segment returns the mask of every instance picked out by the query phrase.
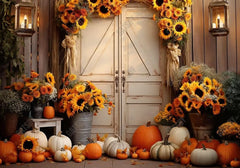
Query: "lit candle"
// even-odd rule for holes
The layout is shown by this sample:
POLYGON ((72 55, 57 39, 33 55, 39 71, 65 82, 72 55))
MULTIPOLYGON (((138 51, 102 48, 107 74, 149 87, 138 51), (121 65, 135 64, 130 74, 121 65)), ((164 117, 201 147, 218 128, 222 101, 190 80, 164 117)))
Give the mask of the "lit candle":
POLYGON ((21 23, 21 28, 24 29, 24 22, 21 23))
POLYGON ((220 15, 217 15, 217 23, 219 29, 220 27, 220 15))
POLYGON ((26 30, 27 26, 27 17, 28 16, 24 15, 24 27, 26 30))
POLYGON ((216 23, 212 23, 212 28, 216 28, 216 23))
POLYGON ((28 24, 28 29, 32 29, 32 24, 28 24))

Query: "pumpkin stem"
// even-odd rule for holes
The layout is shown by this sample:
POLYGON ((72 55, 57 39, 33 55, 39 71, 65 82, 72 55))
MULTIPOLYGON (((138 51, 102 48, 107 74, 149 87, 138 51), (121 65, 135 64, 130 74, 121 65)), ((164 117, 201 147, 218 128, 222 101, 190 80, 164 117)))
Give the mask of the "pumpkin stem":
POLYGON ((226 139, 224 142, 225 145, 228 145, 229 143, 226 139))
POLYGON ((208 142, 212 141, 211 140, 208 134, 205 134, 204 136, 206 141, 208 142))
POLYGON ((181 120, 180 120, 177 125, 177 127, 182 127, 184 124, 185 123, 181 120))
POLYGON ((20 126, 18 134, 23 134, 23 128, 21 127, 20 126))
POLYGON ((59 131, 57 135, 57 136, 61 137, 62 133, 62 131, 59 131))
POLYGON ((9 141, 6 139, 4 139, 4 143, 7 143, 9 141))
POLYGON ((90 143, 94 143, 94 140, 90 138, 87 138, 87 139, 90 143))
POLYGON ((148 121, 146 124, 147 127, 150 127, 151 125, 151 121, 148 121))
POLYGON ((118 138, 118 142, 122 141, 121 140, 119 135, 115 134, 115 137, 118 138))
POLYGON ((206 148, 204 144, 202 144, 203 150, 206 150, 206 148))
POLYGON ((170 135, 171 134, 167 134, 164 139, 164 145, 169 145, 168 139, 170 135))

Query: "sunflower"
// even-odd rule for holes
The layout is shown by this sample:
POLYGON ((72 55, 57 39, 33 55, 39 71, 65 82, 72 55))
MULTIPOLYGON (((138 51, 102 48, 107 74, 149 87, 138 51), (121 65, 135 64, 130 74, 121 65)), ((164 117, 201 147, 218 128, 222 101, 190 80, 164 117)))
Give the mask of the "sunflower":
POLYGON ((76 84, 74 88, 77 92, 81 93, 85 91, 86 87, 85 86, 81 84, 77 84, 77 86, 76 84))
POLYGON ((74 4, 78 4, 79 2, 79 0, 71 0, 70 2, 74 4))
POLYGON ((220 106, 223 107, 227 105, 226 97, 222 96, 220 97, 219 97, 217 101, 220 106))
POLYGON ((47 89, 47 94, 51 94, 53 91, 53 87, 50 85, 46 85, 47 89))
MULTIPOLYGON (((68 15, 64 15, 64 13, 61 17, 61 19, 62 23, 67 24, 69 22, 69 18, 68 15)), ((64 27, 63 26, 63 28, 64 28, 64 27)))
POLYGON ((104 108, 104 105, 103 105, 105 101, 105 100, 102 96, 98 96, 94 98, 96 105, 100 108, 104 108))
POLYGON ((176 108, 175 110, 178 117, 183 118, 184 118, 184 113, 182 109, 180 108, 176 108))
POLYGON ((101 96, 102 95, 102 91, 100 89, 96 89, 91 91, 94 97, 95 96, 101 96))
POLYGON ((71 100, 73 110, 77 112, 79 111, 83 111, 84 108, 86 103, 87 103, 85 100, 83 95, 76 95, 72 100, 72 102, 71 100))
POLYGON ((182 92, 179 96, 179 100, 182 106, 185 106, 185 103, 189 100, 189 96, 187 92, 182 92))
POLYGON ((167 28, 163 29, 161 29, 159 35, 162 39, 166 40, 170 38, 171 36, 171 29, 167 28))
POLYGON ((59 89, 58 92, 57 98, 60 99, 65 93, 65 89, 59 89))
POLYGON ((115 6, 116 4, 116 0, 107 0, 107 3, 110 5, 115 6))
POLYGON ((196 75, 197 81, 200 81, 202 79, 202 75, 203 74, 199 73, 197 74, 196 75))
POLYGON ((35 150, 38 146, 38 142, 36 138, 28 136, 27 136, 23 138, 22 137, 20 144, 18 148, 20 149, 18 150, 25 151, 31 151, 35 152, 35 150))
POLYGON ((87 92, 83 94, 85 100, 88 102, 90 101, 92 97, 92 93, 91 92, 87 92))
POLYGON ((55 82, 55 81, 54 77, 52 73, 49 72, 45 74, 45 80, 53 86, 54 86, 55 82))
POLYGON ((185 6, 191 6, 192 4, 192 0, 184 0, 185 4, 185 6))
POLYGON ((218 103, 214 103, 216 104, 213 104, 213 114, 216 115, 220 114, 221 108, 221 107, 218 103))
POLYGON ((169 112, 171 115, 173 113, 174 109, 173 105, 170 103, 169 103, 165 106, 164 110, 165 112, 169 112))
POLYGON ((62 101, 58 102, 57 107, 58 107, 58 111, 61 113, 63 113, 67 110, 66 109, 64 105, 64 100, 60 100, 62 101))
POLYGON ((164 3, 163 5, 163 9, 166 10, 172 10, 173 8, 173 6, 169 3, 164 3))
POLYGON ((40 93, 39 91, 34 91, 33 94, 34 99, 35 98, 39 98, 41 94, 40 93))
POLYGON ((191 19, 191 13, 186 13, 184 16, 185 20, 188 21, 191 19))
POLYGON ((208 106, 212 105, 213 107, 213 102, 211 98, 207 98, 204 102, 204 105, 208 107, 208 106))
POLYGON ((93 7, 93 8, 97 6, 98 6, 101 1, 102 0, 88 0, 88 2, 89 6, 93 7))
POLYGON ((47 86, 41 86, 40 89, 41 94, 44 95, 48 93, 48 91, 47 86))
POLYGON ((185 23, 186 22, 181 21, 177 21, 174 25, 173 27, 174 33, 176 36, 180 36, 184 34, 185 32, 186 34, 187 27, 185 23))
POLYGON ((205 77, 203 83, 204 85, 208 87, 212 85, 212 82, 210 78, 209 77, 205 77))
POLYGON ((181 17, 182 15, 182 10, 180 8, 176 8, 174 11, 174 15, 177 17, 181 17))
POLYGON ((185 91, 190 89, 190 84, 188 82, 184 82, 180 88, 180 90, 184 91, 185 89, 185 91))
POLYGON ((195 87, 194 86, 193 91, 194 95, 196 95, 200 98, 203 99, 206 94, 206 92, 204 88, 200 85, 195 87))
POLYGON ((180 106, 181 104, 181 103, 178 97, 173 100, 173 105, 175 108, 180 106))
POLYGON ((220 87, 221 87, 221 85, 216 79, 212 79, 212 85, 217 88, 220 87))
POLYGON ((187 69, 189 70, 186 70, 183 76, 183 77, 187 77, 191 75, 192 74, 192 70, 191 69, 187 69))
POLYGON ((73 110, 72 106, 69 102, 69 104, 67 104, 67 113, 66 111, 68 118, 69 118, 74 116, 75 112, 75 110, 73 110))
POLYGON ((210 85, 208 92, 208 94, 213 95, 215 94, 216 90, 216 88, 212 86, 212 88, 210 85))
POLYGON ((75 14, 71 14, 69 18, 69 22, 73 24, 74 22, 75 24, 76 18, 75 14))
POLYGON ((166 10, 164 13, 167 18, 171 18, 172 14, 172 11, 170 10, 166 10))
POLYGON ((193 106, 192 107, 192 102, 193 101, 190 100, 186 101, 185 105, 185 109, 189 112, 191 111, 193 106))
POLYGON ((34 91, 38 89, 39 87, 38 83, 26 83, 26 85, 29 89, 30 91, 34 91))
POLYGON ((60 12, 64 12, 65 8, 65 5, 63 4, 61 5, 59 5, 58 10, 60 12))
POLYGON ((152 1, 153 3, 153 8, 159 11, 160 10, 162 10, 162 5, 164 2, 164 0, 154 0, 152 1))
POLYGON ((219 94, 220 96, 224 96, 225 94, 222 88, 219 89, 219 94))
POLYGON ((74 74, 70 74, 69 76, 69 80, 72 81, 76 80, 76 75, 74 74))
POLYGON ((34 71, 31 71, 31 78, 36 78, 40 75, 36 72, 34 71))
POLYGON ((88 102, 89 106, 93 106, 94 104, 94 99, 92 97, 88 102))
POLYGON ((79 29, 85 29, 88 23, 88 18, 87 20, 86 16, 80 16, 80 17, 76 22, 78 30, 79 29))
POLYGON ((199 101, 196 100, 192 101, 192 107, 198 110, 200 109, 202 105, 202 101, 199 101))
POLYGON ((105 18, 109 17, 111 12, 110 13, 110 9, 109 6, 108 6, 104 4, 100 4, 97 9, 98 13, 100 17, 105 18))

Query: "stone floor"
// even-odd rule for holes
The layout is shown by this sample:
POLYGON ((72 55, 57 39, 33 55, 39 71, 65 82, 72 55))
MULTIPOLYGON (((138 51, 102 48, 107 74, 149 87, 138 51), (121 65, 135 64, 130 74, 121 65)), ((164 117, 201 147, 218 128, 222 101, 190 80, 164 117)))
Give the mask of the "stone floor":
MULTIPOLYGON (((187 167, 173 162, 164 162, 149 160, 144 160, 132 159, 130 158, 126 160, 119 160, 103 156, 98 160, 86 160, 81 163, 76 163, 72 161, 64 163, 62 162, 56 162, 48 160, 40 163, 20 163, 8 165, 0 165, 0 168, 158 168, 162 167, 167 168, 183 168, 187 167)), ((199 168, 201 167, 196 167, 192 166, 191 168, 199 168)), ((213 168, 218 168, 216 167, 210 167, 213 168)))

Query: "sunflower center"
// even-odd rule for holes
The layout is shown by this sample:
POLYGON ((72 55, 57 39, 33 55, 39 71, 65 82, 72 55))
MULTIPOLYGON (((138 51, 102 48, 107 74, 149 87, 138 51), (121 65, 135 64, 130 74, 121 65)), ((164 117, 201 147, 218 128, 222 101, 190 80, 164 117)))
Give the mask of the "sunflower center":
POLYGON ((164 31, 164 35, 169 35, 170 33, 171 32, 167 29, 164 29, 163 33, 164 31))
POLYGON ((167 111, 171 111, 172 109, 172 107, 170 105, 167 109, 167 111))
POLYGON ((177 30, 175 31, 181 32, 183 30, 183 26, 178 24, 178 26, 177 24, 175 29, 177 30))
POLYGON ((223 99, 219 99, 219 103, 222 104, 226 103, 225 102, 223 99))
POLYGON ((98 1, 96 0, 90 0, 91 3, 96 3, 98 1))
POLYGON ((182 99, 183 103, 185 103, 188 99, 188 97, 187 96, 183 96, 182 99))
POLYGON ((163 0, 156 0, 156 4, 159 6, 161 6, 163 4, 163 0))
POLYGON ((84 18, 80 18, 78 21, 78 23, 81 27, 84 23, 84 18))
POLYGON ((190 108, 192 106, 192 102, 189 102, 188 104, 188 108, 190 108))
POLYGON ((80 106, 81 106, 84 101, 83 99, 79 99, 77 102, 77 105, 80 106))
POLYGON ((25 149, 29 149, 29 150, 33 148, 33 142, 30 140, 26 140, 23 145, 24 150, 25 149))
POLYGON ((210 91, 211 96, 212 95, 214 94, 214 90, 212 88, 210 91))
POLYGON ((100 8, 100 11, 105 14, 108 13, 108 8, 106 8, 103 4, 100 8))
POLYGON ((197 88, 195 91, 195 94, 199 96, 201 99, 203 95, 203 91, 202 90, 197 88))

